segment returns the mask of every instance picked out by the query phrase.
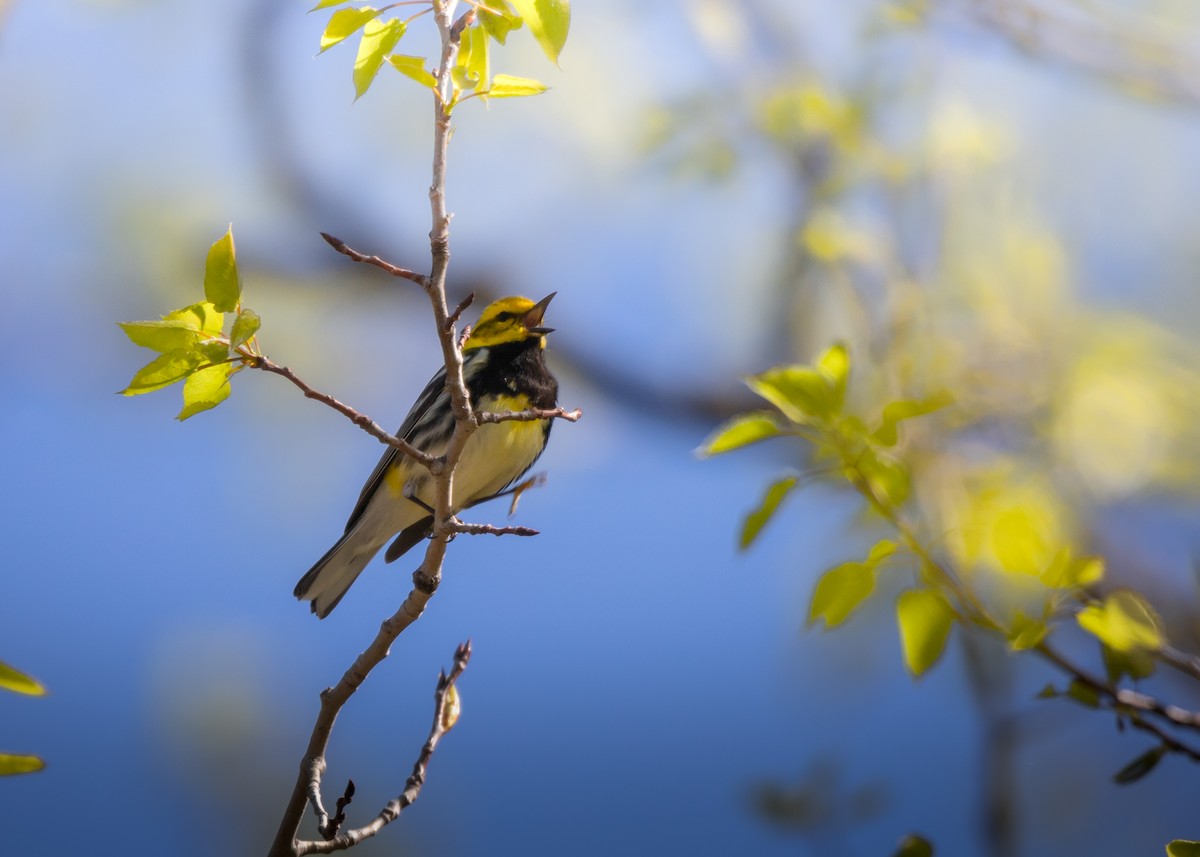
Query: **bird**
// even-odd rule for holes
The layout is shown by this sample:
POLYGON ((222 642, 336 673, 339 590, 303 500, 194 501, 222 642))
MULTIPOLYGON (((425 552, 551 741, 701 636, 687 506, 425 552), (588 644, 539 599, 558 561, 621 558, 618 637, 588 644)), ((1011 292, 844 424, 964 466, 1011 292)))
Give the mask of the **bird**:
MULTIPOLYGON (((328 616, 370 561, 391 540, 384 561, 392 563, 427 536, 433 522, 434 480, 422 465, 390 446, 366 481, 342 535, 299 581, 293 592, 297 599, 311 601, 311 611, 322 619, 328 616)), ((545 362, 547 336, 554 329, 543 326, 543 317, 555 292, 538 302, 519 296, 504 297, 486 306, 463 345, 463 378, 476 411, 499 412, 556 408, 558 385, 545 362)), ((495 497, 529 470, 545 449, 552 427, 552 418, 529 421, 506 421, 480 425, 467 440, 454 472, 452 514, 495 497)), ((424 452, 441 456, 454 430, 455 424, 444 366, 430 379, 395 435, 424 452)))

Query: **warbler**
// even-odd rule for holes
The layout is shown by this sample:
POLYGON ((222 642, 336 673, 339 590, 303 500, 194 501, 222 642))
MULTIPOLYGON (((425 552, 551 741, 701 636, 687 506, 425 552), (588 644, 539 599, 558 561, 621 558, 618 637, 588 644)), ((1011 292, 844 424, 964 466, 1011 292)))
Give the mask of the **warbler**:
MULTIPOLYGON (((311 610, 321 619, 329 614, 373 557, 394 537, 384 556, 387 563, 396 560, 426 536, 433 521, 434 481, 424 466, 390 446, 368 479, 349 518, 344 534, 298 582, 293 593, 298 599, 311 601, 311 610)), ((546 336, 553 331, 541 322, 554 293, 536 303, 524 297, 504 297, 485 308, 463 347, 463 376, 474 408, 485 413, 556 408, 558 384, 545 363, 546 336)), ((546 446, 553 419, 504 422, 479 425, 466 443, 454 473, 452 507, 454 513, 498 495, 534 465, 546 446)), ((436 455, 444 453, 455 426, 444 366, 428 383, 396 433, 421 451, 436 455)))

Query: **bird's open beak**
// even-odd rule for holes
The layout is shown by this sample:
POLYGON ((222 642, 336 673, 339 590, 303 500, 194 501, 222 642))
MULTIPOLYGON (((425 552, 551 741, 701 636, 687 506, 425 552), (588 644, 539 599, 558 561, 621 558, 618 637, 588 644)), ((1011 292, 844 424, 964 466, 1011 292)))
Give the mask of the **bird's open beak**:
POLYGON ((555 297, 556 292, 550 294, 541 300, 524 315, 522 319, 523 326, 531 333, 539 335, 544 335, 553 332, 554 328, 542 327, 541 325, 545 311, 551 300, 555 297))

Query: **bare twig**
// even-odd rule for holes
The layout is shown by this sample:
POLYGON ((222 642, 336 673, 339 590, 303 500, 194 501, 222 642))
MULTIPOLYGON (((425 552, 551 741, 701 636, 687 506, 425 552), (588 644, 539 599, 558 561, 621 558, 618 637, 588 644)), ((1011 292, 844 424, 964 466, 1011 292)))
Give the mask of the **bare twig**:
MULTIPOLYGON (((324 841, 298 841, 294 843, 294 853, 298 856, 309 854, 326 854, 347 849, 376 834, 416 800, 425 782, 428 766, 439 741, 452 728, 457 717, 456 700, 455 684, 467 666, 471 653, 471 645, 468 641, 459 646, 455 654, 454 665, 448 675, 443 671, 440 675, 435 693, 435 706, 433 722, 430 732, 401 794, 387 803, 375 818, 366 825, 343 832, 324 841)), ((339 800, 339 814, 343 804, 339 800)))
POLYGON ((448 525, 453 533, 461 533, 474 535, 485 534, 498 536, 511 535, 526 537, 539 535, 539 531, 523 526, 498 526, 487 524, 477 524, 462 522, 455 519, 448 525))
POLYGON ((325 768, 325 755, 334 722, 340 710, 359 687, 373 668, 388 656, 392 644, 400 633, 419 618, 434 591, 427 588, 424 581, 414 581, 414 587, 400 608, 390 617, 382 623, 374 639, 345 672, 336 685, 323 691, 320 697, 320 707, 291 797, 283 815, 269 857, 291 857, 297 854, 294 842, 315 775, 318 789, 320 774, 325 768))
POLYGON ((578 408, 569 411, 561 407, 550 409, 541 409, 533 408, 521 411, 499 412, 475 412, 475 420, 477 425, 510 421, 535 421, 545 419, 561 419, 571 422, 577 422, 582 416, 582 411, 578 408))
POLYGON ((402 268, 386 261, 378 256, 364 254, 351 248, 343 241, 325 232, 321 232, 321 237, 338 252, 343 254, 355 261, 376 266, 394 276, 410 280, 425 288, 429 288, 429 278, 424 275, 402 268))
POLYGON ((384 430, 378 423, 332 396, 316 390, 287 367, 275 363, 265 356, 242 352, 243 362, 247 366, 276 374, 287 379, 302 391, 306 397, 321 402, 343 414, 356 425, 381 442, 392 447, 428 468, 437 467, 440 462, 438 457, 421 451, 406 441, 384 430))

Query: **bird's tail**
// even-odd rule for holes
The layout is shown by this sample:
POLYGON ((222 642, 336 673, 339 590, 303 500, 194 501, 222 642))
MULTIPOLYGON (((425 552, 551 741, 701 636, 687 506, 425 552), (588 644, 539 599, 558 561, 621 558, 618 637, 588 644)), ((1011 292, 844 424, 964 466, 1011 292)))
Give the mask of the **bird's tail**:
POLYGON ((312 601, 311 610, 320 618, 325 618, 339 602, 353 583, 385 542, 376 543, 363 539, 357 528, 353 528, 340 538, 314 565, 298 582, 293 593, 297 599, 312 601))

